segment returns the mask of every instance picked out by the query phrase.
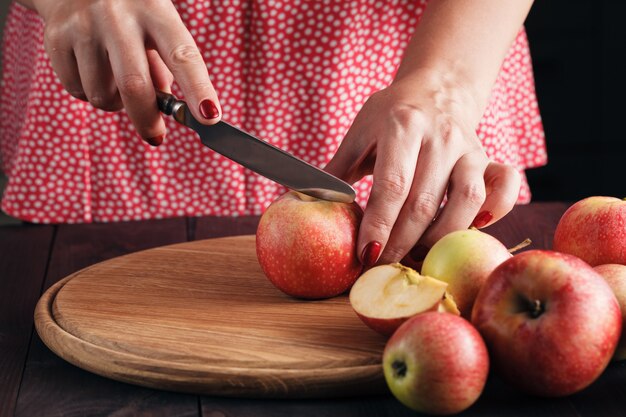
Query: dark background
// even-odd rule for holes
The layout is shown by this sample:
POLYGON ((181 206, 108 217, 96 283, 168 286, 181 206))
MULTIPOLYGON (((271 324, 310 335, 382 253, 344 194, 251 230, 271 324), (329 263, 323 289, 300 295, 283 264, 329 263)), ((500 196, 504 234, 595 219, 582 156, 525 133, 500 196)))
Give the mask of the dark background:
POLYGON ((592 195, 609 195, 626 198, 626 135, 624 127, 626 116, 626 2, 619 0, 588 1, 574 0, 536 0, 526 22, 533 61, 538 98, 546 135, 549 162, 545 167, 533 169, 527 172, 534 200, 575 200, 592 195))

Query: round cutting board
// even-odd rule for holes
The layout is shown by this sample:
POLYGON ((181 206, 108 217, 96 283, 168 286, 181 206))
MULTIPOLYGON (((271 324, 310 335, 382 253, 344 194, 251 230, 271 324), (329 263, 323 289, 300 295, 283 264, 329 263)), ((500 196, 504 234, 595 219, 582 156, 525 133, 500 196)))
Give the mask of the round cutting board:
POLYGON ((369 394, 386 390, 380 361, 386 340, 367 328, 352 311, 346 295, 319 301, 299 300, 283 294, 266 279, 256 259, 254 236, 240 236, 191 242, 152 249, 108 260, 75 273, 54 285, 40 299, 35 312, 36 329, 45 344, 59 356, 76 366, 112 379, 157 388, 202 394, 244 397, 316 397, 369 394))

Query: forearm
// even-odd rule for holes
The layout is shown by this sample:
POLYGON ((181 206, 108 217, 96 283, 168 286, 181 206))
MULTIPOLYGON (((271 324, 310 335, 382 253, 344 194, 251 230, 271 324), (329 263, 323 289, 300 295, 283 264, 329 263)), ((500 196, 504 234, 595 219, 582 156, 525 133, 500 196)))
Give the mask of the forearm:
POLYGON ((473 100, 473 117, 477 123, 487 104, 491 90, 505 56, 522 25, 532 4, 532 0, 503 1, 499 0, 431 0, 407 48, 394 82, 401 82, 407 85, 423 82, 424 74, 428 74, 443 85, 449 83, 463 88, 473 100))
POLYGON ((34 4, 34 0, 16 0, 16 2, 23 5, 28 8, 33 9, 33 10, 36 9, 34 4))

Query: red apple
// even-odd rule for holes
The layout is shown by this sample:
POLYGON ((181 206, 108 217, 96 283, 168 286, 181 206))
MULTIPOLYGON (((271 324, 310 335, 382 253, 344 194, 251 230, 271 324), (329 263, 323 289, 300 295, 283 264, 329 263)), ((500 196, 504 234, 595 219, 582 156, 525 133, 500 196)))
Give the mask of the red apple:
POLYGON ((617 345, 621 330, 621 314, 618 303, 610 288, 603 278, 587 264, 574 256, 552 251, 531 250, 514 256, 496 268, 480 291, 472 313, 472 321, 485 339, 495 367, 508 381, 529 393, 542 396, 564 396, 580 391, 592 383, 608 365, 617 345))
POLYGON ((381 334, 389 336, 403 323, 412 316, 428 311, 441 311, 458 312, 453 301, 446 297, 446 283, 433 278, 421 275, 411 268, 396 263, 387 265, 381 265, 370 269, 360 276, 350 291, 350 302, 358 317, 368 326, 381 334))
POLYGON ((321 200, 291 191, 282 195, 269 206, 262 216, 256 234, 256 251, 259 262, 266 276, 276 287, 291 296, 310 299, 317 299, 333 297, 348 290, 362 271, 362 266, 357 258, 356 249, 357 234, 363 212, 356 202, 349 204, 321 200))
POLYGON ((418 315, 405 322, 388 341, 383 354, 383 368, 386 381, 393 395, 409 408, 422 413, 445 415, 459 413, 472 405, 482 393, 488 375, 489 359, 486 347, 480 335, 470 323, 461 317, 452 314, 431 312, 418 315))
POLYGON ((474 229, 454 231, 446 235, 434 244, 427 254, 422 265, 421 274, 433 277, 448 283, 447 291, 451 294, 463 317, 470 319, 473 305, 479 290, 490 274, 498 265, 512 256, 508 250, 499 240, 484 232, 474 229))
MULTIPOLYGON (((611 288, 619 303, 622 314, 622 322, 626 324, 626 266, 618 264, 607 264, 594 267, 595 270, 603 276, 611 288)), ((626 332, 622 331, 621 337, 614 355, 612 359, 617 361, 626 359, 626 332)))
POLYGON ((553 249, 557 251, 575 255, 593 266, 614 263, 626 265, 626 201, 611 197, 589 197, 574 204, 563 214, 557 226, 554 237, 553 249))

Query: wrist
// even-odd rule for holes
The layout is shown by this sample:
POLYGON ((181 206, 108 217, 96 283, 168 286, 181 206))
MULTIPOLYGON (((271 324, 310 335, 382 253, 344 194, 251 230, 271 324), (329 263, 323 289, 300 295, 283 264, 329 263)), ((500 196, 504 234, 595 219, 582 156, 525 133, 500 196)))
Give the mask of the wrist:
POLYGON ((32 10, 36 10, 34 3, 34 0, 16 0, 16 4, 17 3, 27 8, 32 10))
POLYGON ((48 14, 48 10, 53 6, 58 6, 61 1, 59 0, 19 0, 22 4, 31 9, 35 11, 41 17, 46 20, 48 14))
POLYGON ((450 65, 445 67, 416 68, 409 71, 399 70, 397 74, 389 88, 398 94, 405 103, 418 106, 425 98, 431 100, 436 106, 455 114, 462 115, 464 119, 476 126, 482 117, 489 97, 490 92, 485 93, 477 84, 472 82, 470 77, 464 72, 460 66, 450 65))

